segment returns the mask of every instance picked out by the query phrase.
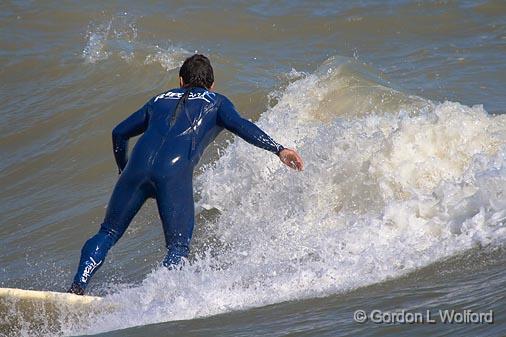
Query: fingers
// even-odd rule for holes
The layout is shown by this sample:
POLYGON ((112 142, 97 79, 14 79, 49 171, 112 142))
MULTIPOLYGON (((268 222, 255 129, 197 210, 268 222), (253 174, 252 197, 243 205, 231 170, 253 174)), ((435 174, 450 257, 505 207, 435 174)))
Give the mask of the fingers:
POLYGON ((304 166, 304 164, 302 159, 296 152, 297 163, 297 167, 299 171, 302 171, 304 166))
POLYGON ((294 153, 287 157, 287 162, 290 167, 299 171, 302 171, 303 169, 303 163, 300 157, 294 153))
POLYGON ((290 154, 292 155, 290 160, 293 164, 292 168, 299 170, 297 171, 302 171, 303 169, 303 163, 302 159, 298 154, 298 153, 294 151, 290 154))
POLYGON ((280 158, 283 163, 293 169, 300 171, 302 171, 304 166, 303 161, 299 154, 295 151, 290 149, 284 149, 281 153, 280 158))
POLYGON ((303 169, 303 164, 301 160, 299 159, 301 158, 297 158, 295 162, 294 161, 295 167, 293 167, 299 171, 302 171, 303 169))
POLYGON ((293 169, 299 170, 298 165, 298 163, 296 161, 292 160, 289 161, 289 166, 293 169))

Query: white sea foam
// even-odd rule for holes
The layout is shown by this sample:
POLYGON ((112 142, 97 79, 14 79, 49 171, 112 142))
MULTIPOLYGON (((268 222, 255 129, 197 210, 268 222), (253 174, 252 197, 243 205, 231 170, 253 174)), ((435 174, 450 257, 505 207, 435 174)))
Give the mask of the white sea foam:
POLYGON ((94 63, 100 60, 107 59, 111 53, 105 50, 105 44, 107 40, 110 30, 112 22, 111 21, 93 26, 86 34, 87 43, 82 52, 82 56, 86 63, 94 63))
POLYGON ((134 43, 137 38, 137 29, 135 19, 126 12, 121 13, 99 22, 90 22, 86 35, 87 43, 82 52, 82 56, 87 63, 94 63, 109 58, 112 54, 117 53, 124 59, 129 59, 131 54, 133 53, 134 43))
POLYGON ((182 48, 172 47, 167 49, 163 49, 158 46, 155 46, 154 51, 146 56, 143 64, 150 64, 157 63, 161 65, 164 69, 168 71, 180 67, 186 57, 188 57, 190 53, 182 48))
POLYGON ((108 59, 114 55, 130 64, 136 62, 142 65, 149 64, 158 64, 167 71, 178 68, 190 53, 183 48, 171 45, 167 48, 163 48, 158 45, 152 45, 138 40, 136 17, 124 12, 98 22, 90 22, 86 36, 86 44, 82 52, 82 56, 85 62, 93 64, 108 59))
POLYGON ((211 259, 204 249, 193 264, 181 271, 155 270, 138 286, 121 291, 105 299, 119 305, 118 310, 103 314, 99 319, 87 318, 70 324, 62 316, 64 334, 92 333, 158 322, 193 318, 285 301, 334 294, 395 277, 478 245, 503 245, 506 238, 506 116, 490 117, 481 106, 468 107, 454 102, 434 103, 394 91, 357 75, 350 64, 329 60, 316 73, 305 76, 289 85, 279 98, 277 104, 262 115, 259 124, 276 139, 287 146, 297 148, 304 158, 307 168, 300 174, 283 167, 275 156, 255 148, 238 139, 226 149, 225 153, 212 167, 208 167, 195 181, 199 196, 199 209, 217 209, 221 213, 217 222, 205 224, 208 235, 216 236, 218 255, 211 259), (353 114, 344 110, 350 104, 336 99, 336 95, 357 101, 357 107, 353 114))

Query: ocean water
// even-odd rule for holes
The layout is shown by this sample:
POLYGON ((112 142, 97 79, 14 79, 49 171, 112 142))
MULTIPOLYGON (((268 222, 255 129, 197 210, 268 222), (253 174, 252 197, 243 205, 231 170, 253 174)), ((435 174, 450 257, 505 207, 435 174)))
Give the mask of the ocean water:
POLYGON ((207 151, 194 175, 197 220, 189 266, 178 272, 158 267, 164 252, 162 231, 154 203, 148 201, 110 254, 89 289, 91 294, 105 296, 106 306, 85 312, 62 306, 52 314, 36 309, 27 314, 13 304, 0 315, 0 334, 7 336, 99 335, 104 336, 501 336, 506 335, 506 95, 506 5, 501 1, 387 1, 319 2, 306 1, 216 2, 60 2, 11 1, 0 3, 0 152, 0 287, 65 291, 73 276, 83 242, 98 229, 117 176, 109 137, 112 128, 152 96, 177 85, 177 71, 184 58, 197 51, 209 56, 215 68, 216 90, 230 97, 244 116, 254 121, 282 144, 299 150, 307 167, 299 174, 282 166, 277 158, 224 131, 207 151), (428 312, 451 310, 495 313, 493 324, 396 324, 358 323, 352 318, 356 310, 428 312))

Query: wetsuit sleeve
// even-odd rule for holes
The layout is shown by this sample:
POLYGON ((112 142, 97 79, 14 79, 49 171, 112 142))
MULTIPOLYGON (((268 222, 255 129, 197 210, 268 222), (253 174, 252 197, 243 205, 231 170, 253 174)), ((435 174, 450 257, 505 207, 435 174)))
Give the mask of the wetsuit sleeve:
POLYGON ((253 123, 241 117, 230 100, 223 96, 222 102, 218 111, 218 123, 223 127, 232 132, 251 144, 277 154, 285 148, 276 142, 268 135, 253 123))
POLYGON ((149 119, 149 107, 152 102, 150 99, 150 101, 119 124, 113 129, 112 134, 113 149, 116 162, 120 173, 122 172, 126 165, 128 160, 127 156, 128 152, 128 142, 129 138, 142 134, 146 130, 149 119))

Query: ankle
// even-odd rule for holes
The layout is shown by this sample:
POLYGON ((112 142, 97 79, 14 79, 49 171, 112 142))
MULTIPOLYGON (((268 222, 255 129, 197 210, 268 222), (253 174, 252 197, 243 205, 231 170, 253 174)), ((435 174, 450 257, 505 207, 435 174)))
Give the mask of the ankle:
POLYGON ((84 295, 84 288, 78 284, 74 282, 73 282, 71 286, 68 290, 67 292, 70 293, 78 295, 84 295))

